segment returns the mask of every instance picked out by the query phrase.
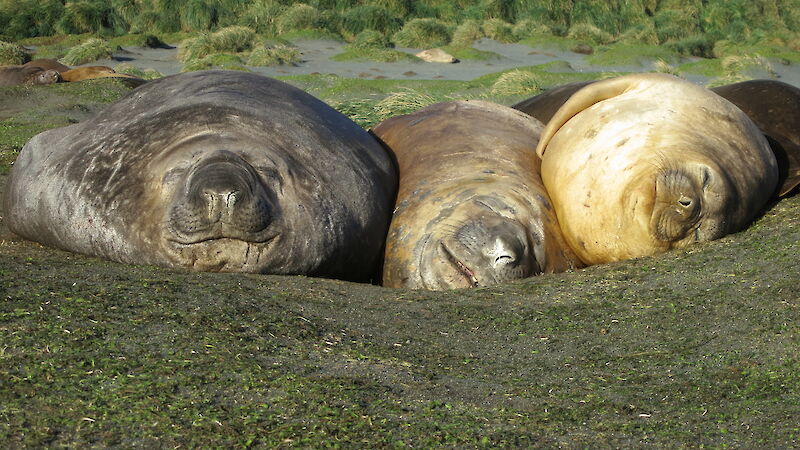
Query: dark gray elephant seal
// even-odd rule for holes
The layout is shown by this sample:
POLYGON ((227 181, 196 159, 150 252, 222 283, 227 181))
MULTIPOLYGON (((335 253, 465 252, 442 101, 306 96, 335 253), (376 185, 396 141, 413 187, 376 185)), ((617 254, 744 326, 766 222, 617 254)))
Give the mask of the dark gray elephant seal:
POLYGON ((40 67, 36 66, 12 65, 14 66, 4 66, 0 67, 0 87, 23 85, 43 85, 55 83, 61 80, 59 72, 55 70, 46 70, 40 67))
POLYGON ((231 71, 203 71, 165 77, 132 91, 88 121, 38 134, 23 149, 12 170, 5 197, 6 224, 15 234, 47 245, 122 262, 181 267, 197 270, 317 275, 358 280, 370 278, 379 259, 388 226, 397 180, 391 158, 376 140, 349 119, 312 96, 285 83, 258 75, 231 71))
POLYGON ((582 266, 563 239, 555 214, 539 174, 540 161, 534 150, 543 126, 539 121, 508 107, 480 101, 457 101, 435 104, 412 114, 390 118, 370 130, 394 153, 398 164, 400 180, 397 203, 387 239, 383 275, 383 286, 440 289, 485 286, 544 273, 559 272, 582 266))

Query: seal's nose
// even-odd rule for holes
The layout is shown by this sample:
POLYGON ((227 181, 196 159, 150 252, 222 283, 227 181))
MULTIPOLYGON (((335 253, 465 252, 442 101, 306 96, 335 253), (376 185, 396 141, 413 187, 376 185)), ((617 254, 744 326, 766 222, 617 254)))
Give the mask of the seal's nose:
POLYGON ((264 185, 254 168, 246 161, 237 155, 227 151, 220 151, 207 157, 195 164, 186 176, 185 184, 173 199, 173 203, 169 211, 169 222, 179 242, 195 242, 203 239, 232 238, 254 242, 260 242, 266 236, 268 228, 274 219, 274 204, 270 196, 271 192, 264 185))
POLYGON ((206 203, 209 219, 213 221, 220 220, 226 215, 230 215, 237 205, 237 201, 243 196, 243 190, 247 188, 245 177, 233 175, 229 170, 222 172, 213 168, 206 170, 201 175, 202 179, 196 181, 201 185, 197 187, 206 203))
POLYGON ((472 285, 487 285, 513 279, 522 278, 538 273, 539 269, 529 242, 527 231, 519 222, 497 215, 485 215, 477 218, 461 226, 454 234, 452 240, 448 239, 446 246, 448 252, 447 256, 459 271, 463 272, 471 281, 472 285))
POLYGON ((516 236, 503 235, 495 236, 493 243, 484 248, 484 255, 487 257, 489 265, 496 269, 502 269, 509 265, 513 265, 522 258, 525 252, 525 247, 516 236))

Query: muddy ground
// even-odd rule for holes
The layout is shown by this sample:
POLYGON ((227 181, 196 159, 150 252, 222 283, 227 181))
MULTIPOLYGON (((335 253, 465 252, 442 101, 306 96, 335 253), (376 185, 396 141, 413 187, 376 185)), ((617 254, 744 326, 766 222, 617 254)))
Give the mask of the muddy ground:
MULTIPOLYGON (((653 257, 528 279, 495 287, 445 292, 414 291, 304 277, 201 273, 119 264, 47 248, 11 235, 0 220, 0 440, 6 447, 79 446, 169 447, 252 446, 569 447, 788 447, 800 445, 800 276, 800 196, 772 205, 749 229, 717 241, 653 257)), ((129 89, 115 81, 103 80, 86 84, 7 89, 0 92, 4 115, 0 119, 1 187, 18 145, 40 130, 84 119, 129 89)))

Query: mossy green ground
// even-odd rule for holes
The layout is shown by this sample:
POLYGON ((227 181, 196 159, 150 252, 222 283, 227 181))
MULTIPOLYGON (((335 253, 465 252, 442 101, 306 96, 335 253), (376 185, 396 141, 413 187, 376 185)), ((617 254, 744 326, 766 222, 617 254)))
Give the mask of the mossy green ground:
MULTIPOLYGON (((303 277, 199 273, 119 264, 51 249, 12 236, 0 221, 0 441, 7 447, 197 447, 247 446, 358 447, 372 446, 535 447, 697 447, 784 448, 800 445, 800 265, 800 196, 773 205, 750 229, 713 242, 653 257, 528 279, 491 288, 445 292, 413 291, 303 277)), ((24 136, 82 119, 128 89, 114 80, 0 90, 2 152, 13 156, 24 136)), ((325 99, 387 94, 401 83, 308 76, 288 80, 325 99)), ((482 92, 497 76, 466 82, 417 82, 406 86, 443 96, 482 92)), ((0 175, 1 189, 8 175, 0 175)))

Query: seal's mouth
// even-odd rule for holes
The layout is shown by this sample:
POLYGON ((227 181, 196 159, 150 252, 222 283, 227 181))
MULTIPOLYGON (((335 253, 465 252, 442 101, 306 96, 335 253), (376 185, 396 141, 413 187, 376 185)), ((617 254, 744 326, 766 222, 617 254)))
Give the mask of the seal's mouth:
POLYGON ((265 242, 251 242, 239 239, 225 237, 202 240, 191 243, 183 243, 172 240, 168 240, 171 244, 171 253, 177 264, 200 271, 219 272, 239 272, 262 273, 274 263, 274 247, 279 239, 277 234, 265 242))
POLYGON ((460 273, 467 279, 470 284, 471 288, 479 287, 479 281, 475 275, 475 273, 453 254, 453 252, 442 242, 440 242, 440 247, 445 255, 447 259, 457 270, 460 273))

